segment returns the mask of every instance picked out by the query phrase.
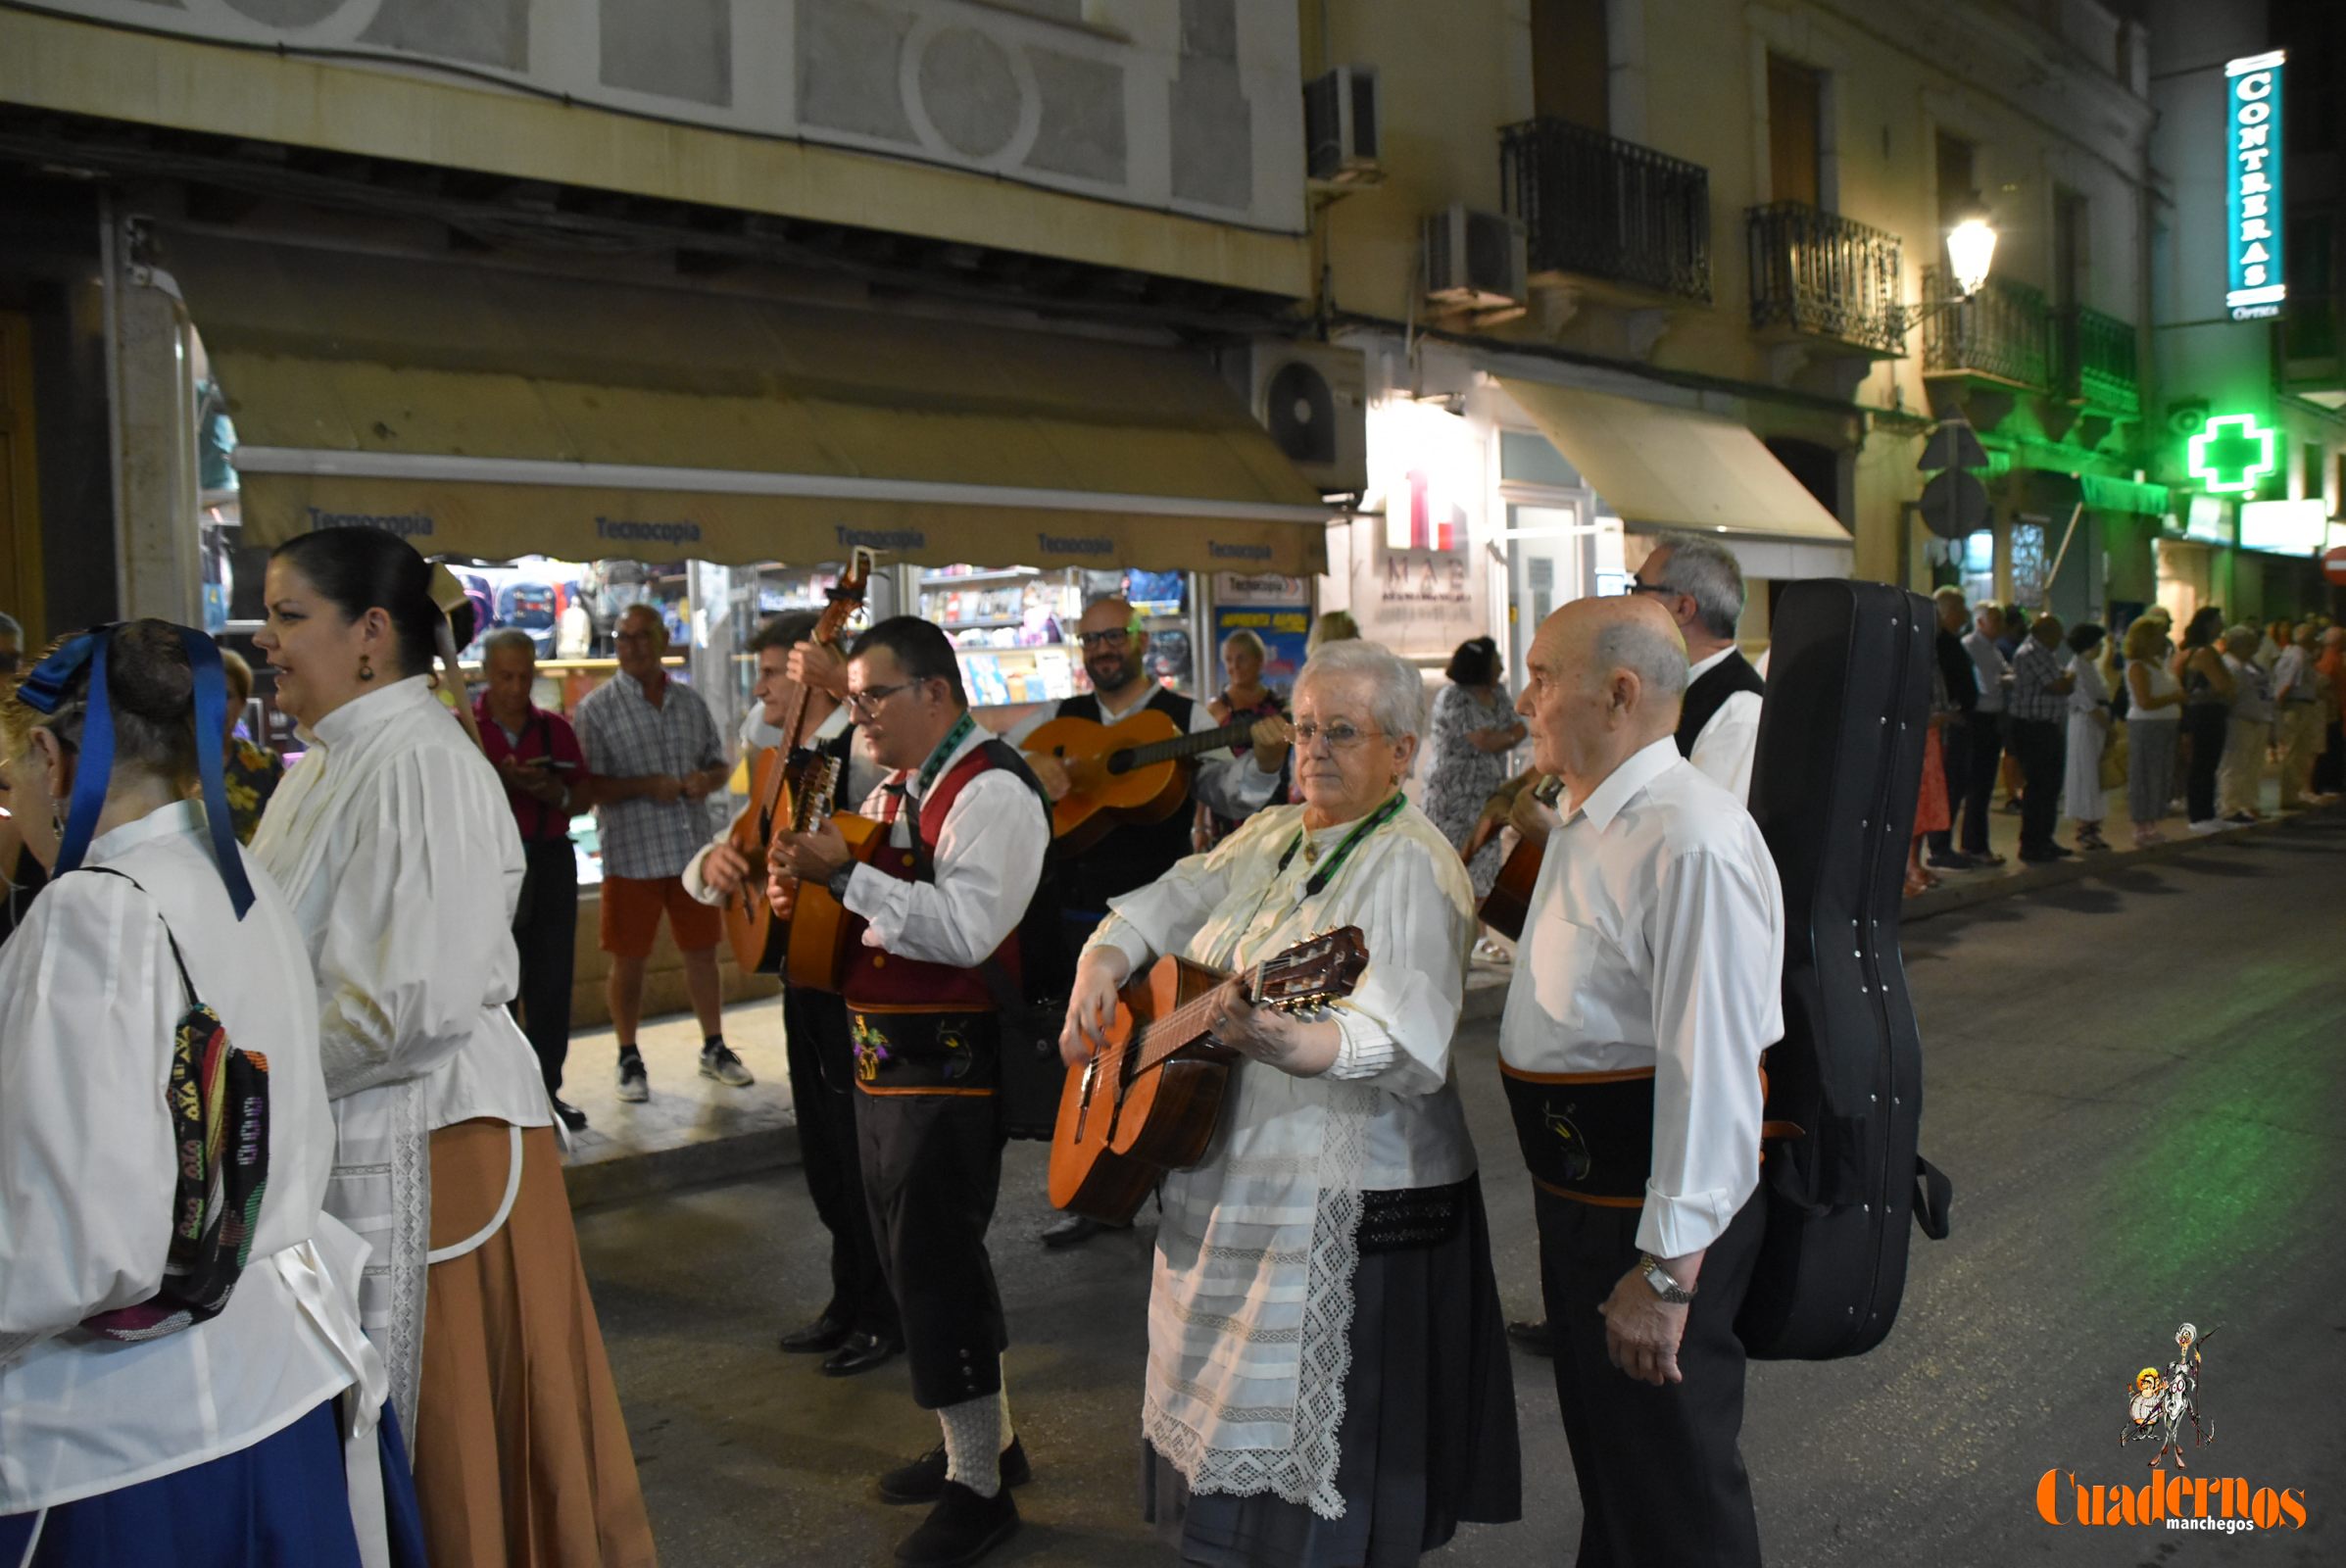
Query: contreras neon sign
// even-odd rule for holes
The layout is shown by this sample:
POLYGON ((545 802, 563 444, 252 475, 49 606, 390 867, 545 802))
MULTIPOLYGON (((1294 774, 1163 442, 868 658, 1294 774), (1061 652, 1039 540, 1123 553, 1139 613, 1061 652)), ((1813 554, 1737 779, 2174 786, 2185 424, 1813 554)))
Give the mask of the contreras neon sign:
POLYGON ((2227 62, 2226 76, 2227 309, 2235 320, 2278 316, 2286 294, 2282 250, 2282 69, 2286 53, 2275 51, 2227 62))

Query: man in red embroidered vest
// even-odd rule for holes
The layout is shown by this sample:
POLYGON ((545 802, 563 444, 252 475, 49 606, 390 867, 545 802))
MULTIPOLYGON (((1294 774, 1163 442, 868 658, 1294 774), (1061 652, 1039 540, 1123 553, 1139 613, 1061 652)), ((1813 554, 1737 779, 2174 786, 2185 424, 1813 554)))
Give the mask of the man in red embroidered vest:
POLYGON ((938 1449, 880 1478, 884 1499, 937 1504, 896 1558, 911 1565, 967 1564, 1014 1533, 1019 1519, 1007 1488, 1027 1479, 1028 1465, 1010 1425, 999 1359, 1007 1343, 1002 1304, 984 1240, 996 1202, 1004 1139, 997 1102, 1001 1064, 993 983, 1015 988, 1019 972, 1018 928, 1034 894, 1051 835, 1043 794, 1018 755, 973 721, 951 642, 934 624, 904 615, 878 622, 858 639, 849 660, 847 699, 875 758, 894 771, 863 808, 890 826, 869 861, 856 864, 837 827, 776 838, 769 895, 786 915, 795 905, 795 881, 821 881, 866 928, 843 982, 855 1053, 860 1164, 884 1265, 899 1304, 916 1402, 939 1412, 945 1440, 938 1449))

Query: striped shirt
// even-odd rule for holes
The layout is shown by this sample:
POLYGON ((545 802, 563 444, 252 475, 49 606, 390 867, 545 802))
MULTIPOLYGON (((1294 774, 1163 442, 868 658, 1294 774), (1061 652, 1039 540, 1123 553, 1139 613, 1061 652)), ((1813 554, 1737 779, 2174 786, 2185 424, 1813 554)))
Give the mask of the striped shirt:
MULTIPOLYGON (((704 699, 672 676, 665 678, 663 702, 652 705, 634 678, 621 672, 581 701, 573 716, 589 770, 599 777, 619 779, 684 775, 723 764, 725 758, 721 740, 704 699)), ((605 875, 640 879, 677 878, 709 837, 713 827, 710 802, 679 799, 669 804, 646 798, 599 805, 596 810, 605 875)))

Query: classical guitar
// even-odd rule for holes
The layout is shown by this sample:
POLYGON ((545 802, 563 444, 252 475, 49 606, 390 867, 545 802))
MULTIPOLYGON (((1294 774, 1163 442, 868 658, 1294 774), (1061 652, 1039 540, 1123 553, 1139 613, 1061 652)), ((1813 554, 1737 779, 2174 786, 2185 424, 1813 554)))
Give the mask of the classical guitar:
POLYGON ((1236 1054, 1212 1040, 1208 1032, 1220 993, 1236 985, 1254 1005, 1295 1011, 1350 994, 1369 959, 1360 930, 1349 926, 1311 937, 1234 978, 1169 955, 1124 987, 1102 1050, 1066 1075, 1051 1153, 1048 1191, 1054 1205, 1108 1224, 1127 1223, 1166 1171, 1188 1168, 1202 1158, 1217 1125, 1236 1054))
MULTIPOLYGON (((1513 941, 1520 941, 1543 859, 1546 843, 1545 837, 1521 839, 1502 865, 1490 893, 1485 897, 1479 911, 1480 920, 1513 941)), ((1529 786, 1543 805, 1552 805, 1561 788, 1561 780, 1550 778, 1529 786)))
MULTIPOLYGON (((834 898, 825 884, 801 881, 787 934, 783 975, 790 986, 836 993, 843 988, 847 966, 860 941, 865 922, 834 898)), ((887 843, 887 825, 856 812, 830 812, 855 861, 869 862, 887 843)), ((816 819, 830 808, 828 786, 814 812, 816 819)))
POLYGON ((1160 822, 1177 810, 1188 791, 1186 760, 1248 742, 1255 721, 1252 717, 1195 735, 1182 731, 1172 718, 1151 708, 1109 726, 1076 716, 1051 719, 1034 730, 1020 746, 1027 757, 1047 756, 1059 760, 1068 773, 1071 788, 1052 808, 1052 835, 1069 851, 1085 850, 1118 824, 1160 822))
MULTIPOLYGON (((728 829, 728 842, 754 868, 742 887, 723 906, 725 931, 738 964, 746 971, 774 972, 785 956, 786 929, 764 895, 764 868, 770 844, 776 833, 806 832, 828 809, 833 777, 815 777, 830 761, 802 749, 806 729, 806 691, 792 691, 779 743, 757 754, 749 801, 728 829)), ((829 600, 811 634, 813 641, 836 644, 863 601, 874 559, 869 551, 856 548, 838 583, 829 590, 829 600)))

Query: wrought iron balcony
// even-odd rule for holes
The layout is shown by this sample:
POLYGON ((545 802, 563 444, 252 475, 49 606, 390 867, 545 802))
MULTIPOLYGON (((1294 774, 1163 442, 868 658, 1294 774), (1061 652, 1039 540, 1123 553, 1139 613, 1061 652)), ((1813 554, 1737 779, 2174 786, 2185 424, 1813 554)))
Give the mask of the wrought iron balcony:
POLYGON ((1967 376, 2019 387, 2047 390, 2053 387, 2052 319, 2043 293, 2028 286, 1994 278, 1970 299, 1959 299, 1945 268, 1933 266, 1923 269, 1924 308, 1930 313, 1925 322, 1924 373, 1967 376))
POLYGON ((1800 203, 1786 201, 1750 209, 1747 218, 1752 318, 1755 328, 1781 328, 1852 346, 1883 357, 1903 354, 1905 314, 1901 302, 1901 240, 1896 236, 1800 203))
POLYGON ((1530 270, 1563 272, 1620 281, 1664 294, 1705 302, 1711 300, 1708 176, 1706 169, 1557 119, 1540 119, 1502 128, 1502 191, 1508 212, 1526 225, 1530 270))
POLYGON ((2131 323, 2079 305, 2057 314, 2055 325, 2064 391, 2068 396, 2092 408, 2127 416, 2140 414, 2136 329, 2131 323))

